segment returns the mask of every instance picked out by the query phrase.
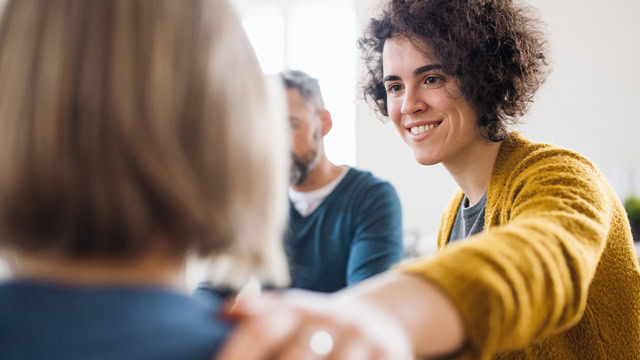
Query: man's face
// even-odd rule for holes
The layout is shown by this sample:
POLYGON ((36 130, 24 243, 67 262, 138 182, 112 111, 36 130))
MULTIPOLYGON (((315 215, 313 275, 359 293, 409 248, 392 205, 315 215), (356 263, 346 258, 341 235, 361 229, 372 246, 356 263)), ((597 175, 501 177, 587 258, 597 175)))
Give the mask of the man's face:
POLYGON ((294 186, 300 185, 304 182, 308 175, 316 166, 322 154, 323 149, 321 145, 322 136, 321 129, 321 121, 316 111, 313 106, 305 102, 298 89, 287 89, 288 115, 291 131, 292 164, 290 174, 290 184, 294 186))

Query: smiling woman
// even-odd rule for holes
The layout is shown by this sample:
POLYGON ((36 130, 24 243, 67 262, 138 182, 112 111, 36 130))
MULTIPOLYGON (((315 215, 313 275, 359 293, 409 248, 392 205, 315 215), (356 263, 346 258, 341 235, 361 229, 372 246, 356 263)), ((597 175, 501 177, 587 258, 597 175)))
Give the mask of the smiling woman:
POLYGON ((540 24, 531 11, 509 11, 509 1, 498 1, 495 6, 479 1, 472 6, 460 8, 454 3, 431 1, 419 4, 412 2, 389 9, 393 21, 375 21, 370 24, 369 33, 359 40, 359 45, 363 49, 368 69, 364 95, 374 101, 380 112, 387 116, 386 90, 383 86, 383 59, 379 56, 385 46, 385 40, 394 37, 408 39, 421 55, 433 59, 450 59, 438 65, 444 73, 455 77, 459 88, 478 113, 478 123, 485 137, 493 141, 502 140, 506 134, 507 125, 518 122, 520 116, 525 114, 535 93, 546 78, 548 71, 546 57, 546 41, 539 30, 540 24), (417 22, 411 21, 418 13, 425 14, 425 18, 417 22), (427 36, 429 41, 419 36, 415 34, 427 36), (443 7, 442 11, 436 11, 436 7, 443 7))

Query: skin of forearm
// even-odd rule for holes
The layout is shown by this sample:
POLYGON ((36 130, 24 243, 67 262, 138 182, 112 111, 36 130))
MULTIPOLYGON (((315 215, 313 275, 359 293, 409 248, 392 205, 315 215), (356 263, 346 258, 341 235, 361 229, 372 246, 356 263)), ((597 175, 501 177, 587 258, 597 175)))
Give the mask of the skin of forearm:
POLYGON ((398 322, 408 335, 416 355, 429 357, 448 354, 460 349, 464 343, 465 337, 463 322, 458 311, 447 297, 438 287, 426 280, 416 276, 395 271, 391 271, 385 274, 377 276, 361 283, 336 293, 336 297, 340 302, 365 303, 376 308, 398 322))

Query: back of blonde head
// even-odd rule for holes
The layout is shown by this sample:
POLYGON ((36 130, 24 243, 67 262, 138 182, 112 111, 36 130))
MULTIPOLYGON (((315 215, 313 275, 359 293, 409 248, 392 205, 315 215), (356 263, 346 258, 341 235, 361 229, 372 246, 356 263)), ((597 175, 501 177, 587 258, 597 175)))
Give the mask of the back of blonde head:
POLYGON ((273 279, 276 283, 284 278, 285 269, 280 241, 285 214, 286 154, 281 106, 268 98, 265 80, 237 18, 225 0, 8 0, 4 6, 0 28, 0 233, 2 247, 39 255, 75 258, 122 258, 138 256, 162 237, 177 255, 225 256, 233 260, 229 271, 238 275, 238 267, 273 279))

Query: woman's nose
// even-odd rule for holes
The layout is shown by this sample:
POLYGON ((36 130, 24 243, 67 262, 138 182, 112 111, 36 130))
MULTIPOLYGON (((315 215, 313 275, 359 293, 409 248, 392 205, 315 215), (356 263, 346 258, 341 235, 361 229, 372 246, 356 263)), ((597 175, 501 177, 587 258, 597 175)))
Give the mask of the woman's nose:
POLYGON ((427 107, 426 101, 421 97, 419 91, 413 91, 407 90, 404 95, 401 110, 402 114, 407 115, 411 115, 425 111, 427 107))

